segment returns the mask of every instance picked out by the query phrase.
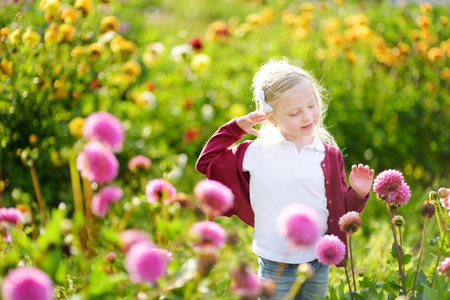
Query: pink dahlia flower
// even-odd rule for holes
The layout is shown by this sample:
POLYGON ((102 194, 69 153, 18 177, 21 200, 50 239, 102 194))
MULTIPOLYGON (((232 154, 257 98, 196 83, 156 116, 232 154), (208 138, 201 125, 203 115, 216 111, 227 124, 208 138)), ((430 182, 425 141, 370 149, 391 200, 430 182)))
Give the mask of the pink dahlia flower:
POLYGON ((54 284, 48 275, 44 272, 34 267, 19 267, 10 271, 9 271, 4 280, 1 287, 1 293, 3 298, 9 300, 43 300, 54 299, 53 292, 54 284))
POLYGON ((380 173, 374 180, 373 189, 376 194, 383 199, 385 199, 389 196, 391 204, 397 196, 401 189, 404 181, 403 174, 399 171, 389 169, 391 170, 386 170, 380 173))
POLYGON ((257 299, 260 292, 260 288, 259 284, 258 277, 249 267, 245 265, 241 265, 241 266, 237 268, 233 268, 231 271, 231 276, 232 280, 230 286, 231 291, 236 295, 240 297, 240 299, 257 299))
POLYGON ((446 276, 447 280, 450 276, 450 257, 446 257, 441 263, 439 267, 438 266, 439 271, 439 275, 441 275, 446 276))
POLYGON ((107 112, 95 112, 88 116, 85 120, 83 130, 83 136, 89 139, 93 140, 98 141, 105 144, 110 147, 112 151, 116 152, 121 151, 125 135, 124 129, 120 120, 113 115, 107 112))
POLYGON ((147 232, 143 230, 133 229, 126 229, 121 232, 120 237, 121 243, 121 247, 120 247, 123 252, 127 252, 130 248, 133 245, 143 241, 150 242, 148 233, 147 232))
POLYGON ((122 199, 123 195, 123 192, 121 188, 114 186, 107 186, 102 189, 97 193, 93 197, 91 206, 93 214, 97 216, 101 217, 105 216, 109 209, 112 202, 116 202, 122 199))
POLYGON ((293 204, 284 208, 279 215, 277 219, 277 224, 278 232, 283 236, 287 238, 293 247, 302 246, 311 246, 318 240, 320 233, 320 226, 315 212, 304 206, 297 204, 293 204))
POLYGON ((195 186, 194 191, 194 196, 200 207, 206 214, 212 217, 216 217, 221 215, 228 210, 233 206, 234 196, 231 190, 226 186, 218 181, 205 179, 201 181, 195 186))
POLYGON ((78 154, 77 159, 77 167, 80 172, 82 177, 86 178, 92 182, 97 182, 95 183, 102 184, 107 183, 112 180, 117 176, 119 168, 119 163, 117 159, 113 153, 107 148, 101 144, 96 142, 90 142, 85 145, 84 150, 78 154))
POLYGON ((12 224, 16 224, 19 222, 23 223, 23 216, 20 210, 17 209, 12 207, 8 208, 3 207, 1 208, 0 209, 0 222, 6 222, 12 224))
POLYGON ((205 247, 210 246, 220 249, 224 244, 226 240, 226 233, 224 229, 217 223, 210 221, 199 221, 192 226, 190 230, 193 241, 194 249, 198 250, 205 247))
POLYGON ((337 236, 333 235, 325 235, 317 242, 315 250, 316 255, 318 259, 322 264, 329 265, 335 265, 340 263, 344 258, 346 253, 346 249, 345 245, 337 236))
POLYGON ((128 169, 133 173, 137 171, 137 169, 146 169, 150 168, 151 164, 151 162, 150 158, 147 157, 142 155, 138 155, 131 158, 128 163, 128 169))
POLYGON ((397 207, 407 203, 410 198, 411 195, 409 186, 404 182, 403 182, 401 187, 396 196, 394 200, 397 207))
POLYGON ((159 200, 163 197, 165 198, 163 199, 169 199, 175 196, 177 192, 174 186, 168 182, 163 179, 153 179, 148 182, 146 186, 146 193, 147 199, 149 203, 153 203, 159 200))
POLYGON ((126 254, 124 264, 132 283, 142 283, 146 282, 154 284, 157 282, 157 279, 163 276, 166 270, 167 264, 171 259, 171 253, 165 250, 157 248, 149 242, 140 242, 132 246, 126 254))
POLYGON ((358 212, 354 211, 350 211, 341 217, 338 222, 341 231, 345 232, 347 234, 353 233, 357 231, 361 225, 361 217, 360 217, 358 212))

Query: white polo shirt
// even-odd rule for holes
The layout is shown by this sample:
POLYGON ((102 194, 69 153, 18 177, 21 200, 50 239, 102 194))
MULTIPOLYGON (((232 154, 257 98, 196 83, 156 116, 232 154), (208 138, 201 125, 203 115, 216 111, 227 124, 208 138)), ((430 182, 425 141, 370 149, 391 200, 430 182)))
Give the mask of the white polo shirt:
POLYGON ((274 261, 288 263, 301 263, 315 260, 314 246, 290 248, 286 238, 279 234, 277 228, 277 218, 284 207, 294 203, 304 205, 314 210, 319 218, 321 229, 321 236, 325 234, 327 230, 328 211, 327 206, 323 171, 320 165, 325 156, 325 149, 320 139, 315 137, 313 143, 304 147, 299 153, 294 144, 286 140, 273 144, 267 144, 258 138, 246 150, 243 163, 243 170, 250 172, 250 200, 255 216, 255 232, 252 247, 253 252, 259 256, 274 261))

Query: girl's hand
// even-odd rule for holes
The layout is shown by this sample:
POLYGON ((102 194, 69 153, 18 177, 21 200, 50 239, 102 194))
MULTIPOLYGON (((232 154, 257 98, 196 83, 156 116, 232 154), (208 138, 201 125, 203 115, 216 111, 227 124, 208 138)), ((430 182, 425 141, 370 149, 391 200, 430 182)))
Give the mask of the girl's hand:
POLYGON ((253 112, 252 112, 248 114, 249 115, 238 117, 236 120, 237 125, 248 134, 252 134, 253 135, 258 136, 258 131, 252 127, 256 125, 256 124, 261 123, 266 119, 267 115, 266 113, 262 114, 263 113, 253 112))
POLYGON ((374 170, 369 168, 367 165, 363 166, 362 164, 357 165, 359 166, 353 165, 349 178, 349 182, 351 186, 358 196, 365 197, 369 193, 372 186, 373 179, 374 175, 374 170))

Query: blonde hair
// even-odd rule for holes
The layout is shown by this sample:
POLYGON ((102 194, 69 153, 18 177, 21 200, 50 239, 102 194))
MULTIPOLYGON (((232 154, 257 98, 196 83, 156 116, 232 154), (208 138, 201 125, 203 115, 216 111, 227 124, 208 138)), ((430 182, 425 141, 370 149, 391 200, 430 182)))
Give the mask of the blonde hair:
MULTIPOLYGON (((315 100, 320 112, 320 120, 314 131, 314 135, 318 136, 322 141, 330 145, 337 146, 337 144, 332 136, 327 130, 323 122, 326 115, 327 104, 324 100, 324 89, 311 74, 303 69, 292 64, 285 58, 278 59, 273 58, 263 64, 259 70, 254 76, 252 84, 253 96, 256 106, 258 112, 264 112, 256 95, 259 91, 263 90, 265 95, 266 102, 274 109, 276 109, 279 97, 286 91, 293 87, 303 80, 307 79, 311 84, 315 100)), ((282 132, 268 120, 262 123, 260 131, 260 137, 272 138, 282 132)))

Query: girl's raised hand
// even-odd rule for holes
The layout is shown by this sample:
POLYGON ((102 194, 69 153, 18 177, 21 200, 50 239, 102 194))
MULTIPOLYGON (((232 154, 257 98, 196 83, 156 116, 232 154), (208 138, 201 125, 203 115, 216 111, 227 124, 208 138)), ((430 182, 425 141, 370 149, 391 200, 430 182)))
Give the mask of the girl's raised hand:
POLYGON ((369 193, 372 186, 373 179, 374 175, 374 170, 369 168, 369 166, 360 164, 357 166, 353 164, 349 178, 349 182, 351 186, 358 196, 365 197, 369 193))
POLYGON ((252 127, 256 125, 257 124, 262 122, 266 119, 267 115, 266 113, 251 112, 248 115, 239 117, 236 120, 237 125, 248 134, 252 134, 253 135, 258 136, 258 131, 252 127))

